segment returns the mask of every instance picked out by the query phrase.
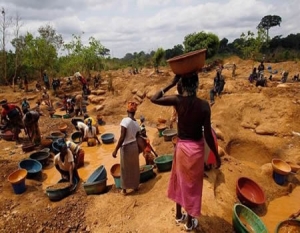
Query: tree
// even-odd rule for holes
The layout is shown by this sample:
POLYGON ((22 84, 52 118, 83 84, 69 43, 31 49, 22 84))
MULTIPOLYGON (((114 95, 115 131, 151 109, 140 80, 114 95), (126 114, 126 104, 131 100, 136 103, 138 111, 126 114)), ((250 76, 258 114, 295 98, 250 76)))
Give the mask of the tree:
POLYGON ((93 37, 89 38, 89 46, 84 46, 81 39, 81 35, 73 35, 73 40, 69 43, 64 43, 64 50, 68 52, 67 58, 64 59, 65 63, 65 71, 70 73, 75 71, 82 70, 86 72, 90 75, 90 70, 100 70, 104 68, 103 60, 105 56, 109 54, 109 49, 105 48, 100 42, 93 37))
POLYGON ((190 35, 185 36, 183 44, 184 44, 185 48, 185 52, 195 51, 196 50, 203 49, 207 49, 207 58, 209 58, 215 55, 218 51, 220 43, 218 36, 212 33, 206 33, 202 31, 203 32, 188 34, 190 35))
POLYGON ((27 33, 24 39, 25 45, 22 52, 23 55, 22 64, 34 70, 39 71, 41 77, 43 71, 46 69, 52 69, 53 65, 56 64, 57 56, 57 51, 54 45, 48 43, 46 39, 39 37, 34 38, 32 34, 28 32, 27 33))
POLYGON ((179 45, 175 45, 172 49, 167 49, 165 52, 165 58, 168 59, 172 58, 176 56, 182 55, 184 52, 184 48, 182 44, 177 44, 179 45))
POLYGON ((253 59, 257 59, 259 55, 261 49, 264 43, 266 36, 265 31, 261 29, 257 31, 257 37, 253 32, 249 31, 246 34, 244 33, 241 34, 240 39, 235 41, 235 47, 240 50, 245 60, 246 59, 250 58, 253 59))
POLYGON ((53 46, 57 49, 61 49, 59 48, 63 45, 63 41, 62 36, 61 34, 57 34, 54 28, 51 26, 47 24, 47 25, 39 27, 38 31, 40 35, 40 38, 44 39, 47 43, 48 44, 53 46))
POLYGON ((2 32, 2 43, 3 61, 3 68, 4 80, 8 85, 7 76, 7 63, 6 58, 7 54, 6 49, 7 29, 10 25, 11 21, 11 19, 8 19, 7 21, 6 14, 6 10, 2 7, 1 13, 3 17, 1 20, 1 24, 0 29, 2 32))
POLYGON ((158 48, 154 54, 152 58, 153 58, 154 67, 156 72, 159 73, 159 66, 161 63, 165 55, 165 50, 162 48, 158 48))
POLYGON ((274 15, 268 15, 263 17, 257 27, 257 29, 263 29, 267 31, 267 42, 269 39, 269 29, 272 27, 276 26, 280 26, 280 24, 282 20, 280 16, 274 15))
MULTIPOLYGON (((15 51, 15 69, 13 79, 13 91, 15 91, 15 79, 17 75, 17 71, 19 67, 20 64, 19 59, 20 43, 19 44, 17 40, 16 42, 15 51)), ((13 22, 14 26, 14 34, 15 38, 19 38, 20 27, 21 28, 23 24, 21 21, 21 18, 17 11, 13 22)), ((13 46, 13 41, 12 44, 13 46)))

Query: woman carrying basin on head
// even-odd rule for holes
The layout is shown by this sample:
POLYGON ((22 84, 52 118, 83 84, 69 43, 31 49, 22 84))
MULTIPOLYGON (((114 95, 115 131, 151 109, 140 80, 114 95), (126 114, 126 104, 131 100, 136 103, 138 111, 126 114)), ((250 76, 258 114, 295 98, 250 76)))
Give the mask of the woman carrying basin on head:
POLYGON ((156 93, 151 99, 152 103, 165 106, 174 106, 178 115, 177 130, 178 128, 178 139, 175 150, 171 174, 168 191, 168 197, 176 202, 176 217, 175 219, 177 223, 183 222, 187 216, 187 222, 184 227, 188 232, 198 226, 198 221, 195 217, 199 217, 201 210, 201 204, 204 170, 204 144, 202 127, 204 127, 204 136, 208 145, 215 155, 218 168, 221 164, 220 158, 217 152, 211 130, 210 107, 207 101, 197 97, 198 81, 198 75, 194 73, 180 76, 176 75, 171 83, 156 93), (175 86, 181 79, 182 95, 172 95, 164 96, 164 93, 168 91, 175 86), (182 207, 186 210, 187 214, 182 213, 182 207))

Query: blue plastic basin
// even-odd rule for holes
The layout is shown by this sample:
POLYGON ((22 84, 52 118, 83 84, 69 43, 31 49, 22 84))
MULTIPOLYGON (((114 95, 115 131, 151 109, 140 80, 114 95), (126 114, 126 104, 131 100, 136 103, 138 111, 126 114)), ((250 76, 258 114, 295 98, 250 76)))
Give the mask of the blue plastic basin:
POLYGON ((101 134, 101 139, 104 144, 106 144, 113 143, 114 141, 114 134, 112 133, 106 133, 102 135, 101 134))
POLYGON ((104 166, 102 165, 100 165, 89 177, 86 182, 87 184, 107 179, 107 172, 104 166))
POLYGON ((32 159, 25 159, 19 162, 19 168, 21 168, 27 170, 28 174, 33 174, 31 175, 39 173, 42 169, 42 165, 39 161, 32 159))

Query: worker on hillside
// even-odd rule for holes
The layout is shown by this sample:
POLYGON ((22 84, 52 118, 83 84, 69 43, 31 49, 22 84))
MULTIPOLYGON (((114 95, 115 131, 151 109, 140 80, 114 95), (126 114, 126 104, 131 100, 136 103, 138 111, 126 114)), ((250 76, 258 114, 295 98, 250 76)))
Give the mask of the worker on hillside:
POLYGON ((90 94, 90 90, 89 89, 87 80, 82 76, 80 72, 76 72, 74 75, 80 82, 82 86, 83 95, 88 95, 90 94))
POLYGON ((32 142, 33 143, 36 145, 40 145, 41 141, 41 133, 40 131, 38 122, 40 115, 37 111, 29 110, 31 111, 26 112, 26 113, 23 117, 23 121, 25 129, 26 128, 28 136, 32 142))
POLYGON ((85 123, 79 120, 73 118, 71 121, 71 122, 74 126, 76 130, 81 132, 82 134, 83 135, 84 135, 85 129, 89 128, 88 127, 85 123))
POLYGON ((73 185, 76 178, 79 181, 80 178, 76 167, 74 161, 74 157, 70 149, 68 149, 67 145, 63 139, 59 139, 58 141, 58 145, 59 153, 55 155, 54 160, 54 164, 57 170, 60 172, 62 179, 65 179, 69 181, 71 185, 73 185))
POLYGON ((215 103, 214 98, 215 95, 220 96, 222 91, 223 91, 225 84, 225 80, 221 73, 220 69, 218 68, 216 71, 216 77, 214 79, 214 85, 213 89, 210 90, 210 104, 211 106, 215 103))
POLYGON ((100 132, 99 133, 98 123, 94 118, 89 116, 88 114, 84 114, 84 122, 87 126, 89 120, 91 120, 92 124, 92 127, 93 125, 96 129, 96 132, 97 136, 100 132))
POLYGON ((49 94, 47 93, 47 89, 45 88, 44 87, 43 92, 41 99, 48 107, 52 107, 52 105, 49 94))
POLYGON ((73 154, 74 158, 74 162, 76 166, 76 168, 79 168, 84 166, 84 157, 85 153, 83 149, 81 148, 79 144, 77 144, 72 141, 66 141, 67 147, 70 149, 73 154))
POLYGON ((46 69, 43 73, 43 81, 46 89, 49 90, 50 90, 50 81, 48 76, 46 72, 46 69))
POLYGON ((97 136, 96 132, 96 128, 93 126, 92 125, 92 121, 90 118, 87 122, 87 124, 88 128, 85 129, 84 136, 84 140, 86 140, 89 147, 90 146, 95 146, 96 144, 97 141, 98 145, 102 144, 101 143, 97 136))
POLYGON ((30 107, 30 104, 28 102, 26 97, 24 98, 23 99, 23 100, 21 104, 21 106, 23 114, 25 114, 29 111, 30 107))
POLYGON ((237 67, 235 63, 233 63, 232 70, 232 78, 234 78, 236 74, 236 69, 237 67))
POLYGON ((1 124, 6 125, 6 127, 12 129, 13 135, 14 133, 13 140, 15 140, 17 144, 18 142, 19 144, 19 134, 21 131, 21 129, 24 129, 24 125, 22 119, 22 112, 20 108, 16 105, 12 104, 8 104, 8 103, 6 99, 2 99, 4 100, 0 101, 0 105, 2 106, 1 119, 1 124))
POLYGON ((75 105, 74 110, 75 108, 75 116, 83 115, 82 106, 82 104, 83 100, 82 95, 76 95, 74 99, 75 99, 75 105))

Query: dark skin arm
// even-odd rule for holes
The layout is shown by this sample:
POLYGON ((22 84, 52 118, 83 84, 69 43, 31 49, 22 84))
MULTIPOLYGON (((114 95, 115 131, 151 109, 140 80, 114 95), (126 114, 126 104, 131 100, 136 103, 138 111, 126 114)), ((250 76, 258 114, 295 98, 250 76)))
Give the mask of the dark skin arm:
POLYGON ((163 96, 162 90, 165 93, 172 88, 177 84, 181 77, 177 75, 176 75, 170 84, 161 90, 154 94, 151 99, 151 102, 159 105, 166 106, 171 106, 177 104, 177 99, 178 101, 177 95, 163 96))
POLYGON ((217 162, 217 164, 216 168, 219 168, 221 165, 221 160, 214 142, 214 139, 211 130, 211 124, 210 117, 211 113, 210 109, 209 104, 205 101, 203 105, 205 113, 204 115, 206 116, 204 119, 204 136, 207 144, 214 154, 217 162))
POLYGON ((118 142, 115 149, 112 154, 113 157, 116 158, 117 153, 119 149, 122 145, 124 141, 126 134, 127 129, 123 126, 121 126, 121 134, 119 138, 118 142))
POLYGON ((149 145, 150 147, 152 152, 153 152, 156 157, 158 157, 157 153, 156 153, 150 144, 149 145))
POLYGON ((99 146, 101 143, 99 139, 98 139, 97 135, 94 135, 94 137, 97 141, 99 146))
POLYGON ((58 171, 59 171, 62 176, 62 179, 66 178, 61 174, 63 174, 63 170, 61 169, 60 169, 59 165, 56 164, 55 166, 58 171))
POLYGON ((69 169, 69 173, 70 181, 69 181, 72 186, 73 184, 73 173, 75 166, 74 162, 70 162, 71 164, 70 168, 69 169))

